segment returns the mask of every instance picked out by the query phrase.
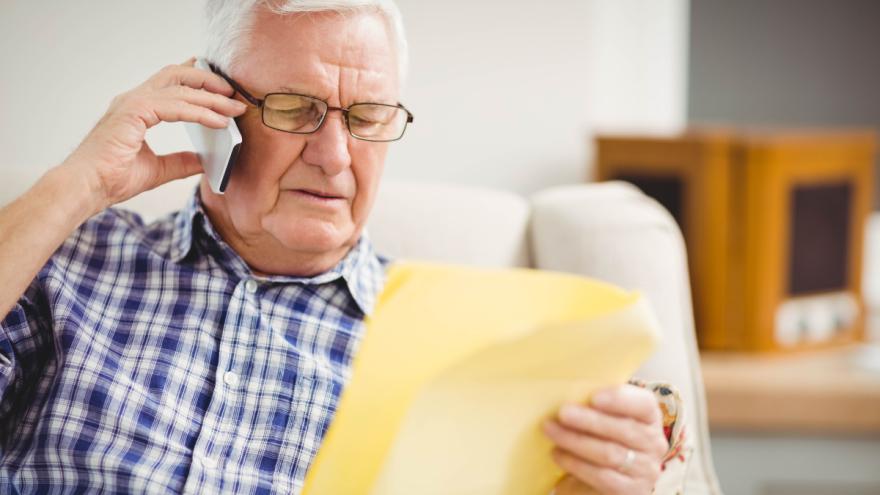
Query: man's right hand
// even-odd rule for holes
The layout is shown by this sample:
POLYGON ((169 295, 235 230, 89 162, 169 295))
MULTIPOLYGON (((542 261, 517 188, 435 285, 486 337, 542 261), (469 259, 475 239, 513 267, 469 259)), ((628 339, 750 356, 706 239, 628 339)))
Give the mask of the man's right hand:
POLYGON ((234 90, 221 76, 193 67, 195 59, 191 59, 183 64, 167 66, 139 86, 114 98, 108 110, 79 146, 61 165, 74 170, 87 180, 94 195, 94 213, 170 181, 203 172, 196 153, 180 152, 158 157, 145 142, 146 131, 160 122, 192 122, 219 129, 227 126, 228 118, 242 115, 247 105, 232 98, 234 90))
POLYGON ((231 98, 234 94, 232 87, 220 76, 193 67, 194 58, 182 64, 166 67, 136 88, 115 98, 106 113, 73 153, 59 166, 53 168, 22 196, 0 210, 0 289, 0 321, 5 317, 46 262, 72 231, 93 215, 108 207, 172 180, 200 173, 202 168, 196 154, 187 151, 158 157, 145 142, 146 130, 160 122, 184 121, 198 123, 214 128, 223 128, 230 117, 241 115, 246 109, 245 105, 231 98))

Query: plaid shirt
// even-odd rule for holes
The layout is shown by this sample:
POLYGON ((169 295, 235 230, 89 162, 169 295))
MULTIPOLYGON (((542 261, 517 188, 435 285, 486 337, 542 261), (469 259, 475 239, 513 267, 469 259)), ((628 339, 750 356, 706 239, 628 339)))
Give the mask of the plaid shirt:
POLYGON ((384 282, 384 267, 365 236, 334 269, 313 278, 257 277, 213 229, 196 194, 183 210, 147 226, 133 213, 111 208, 87 222, 62 245, 0 325, 0 493, 298 493, 332 417, 363 328, 362 320, 371 310, 384 282))

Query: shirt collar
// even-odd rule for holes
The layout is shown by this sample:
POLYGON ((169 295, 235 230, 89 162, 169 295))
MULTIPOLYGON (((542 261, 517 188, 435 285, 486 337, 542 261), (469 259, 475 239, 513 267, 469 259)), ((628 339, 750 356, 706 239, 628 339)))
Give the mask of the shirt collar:
POLYGON ((198 186, 184 208, 175 215, 173 222, 170 256, 173 262, 181 262, 190 255, 196 256, 211 254, 229 271, 241 277, 249 277, 270 283, 285 284, 322 285, 341 280, 360 309, 366 315, 372 314, 379 293, 384 285, 385 268, 384 263, 375 253, 365 230, 356 244, 337 265, 325 272, 311 277, 299 277, 279 275, 265 276, 256 276, 240 256, 221 238, 214 228, 204 210, 198 186), (209 247, 210 253, 199 253, 195 241, 196 237, 204 239, 209 247))

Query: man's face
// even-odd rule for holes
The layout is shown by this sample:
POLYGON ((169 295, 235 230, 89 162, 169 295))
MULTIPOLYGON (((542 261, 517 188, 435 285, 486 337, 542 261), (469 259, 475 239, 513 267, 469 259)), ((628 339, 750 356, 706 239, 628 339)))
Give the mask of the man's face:
MULTIPOLYGON (((211 202, 222 202, 235 233, 246 243, 256 245, 279 244, 285 249, 303 253, 324 253, 349 247, 357 241, 373 204, 383 167, 388 144, 357 140, 348 133, 341 111, 330 111, 320 129, 311 135, 297 135, 272 129, 262 124, 259 109, 251 107, 238 121, 243 138, 243 146, 224 196, 211 198, 211 202)), ((330 106, 346 108, 358 102, 397 103, 399 87, 396 52, 384 19, 376 13, 353 13, 345 16, 331 13, 280 16, 262 9, 257 13, 251 36, 245 45, 238 63, 230 69, 230 76, 258 99, 271 92, 290 92, 313 96, 326 101, 330 106)))

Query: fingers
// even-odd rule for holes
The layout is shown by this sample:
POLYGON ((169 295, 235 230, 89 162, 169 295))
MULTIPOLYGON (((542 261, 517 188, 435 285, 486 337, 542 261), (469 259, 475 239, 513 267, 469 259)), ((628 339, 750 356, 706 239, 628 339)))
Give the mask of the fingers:
POLYGON ((591 401, 591 407, 611 415, 622 417, 628 417, 646 424, 653 424, 659 422, 662 417, 657 400, 653 393, 643 388, 630 385, 623 385, 602 390, 595 394, 591 401))
POLYGON ((170 181, 191 176, 202 172, 203 169, 197 154, 192 152, 179 152, 166 155, 157 156, 157 165, 155 187, 170 181))
POLYGON ((155 89, 171 86, 178 86, 182 85, 197 89, 202 89, 230 97, 234 94, 234 90, 230 84, 222 77, 212 72, 199 69, 194 67, 194 58, 190 64, 190 59, 182 65, 170 65, 163 68, 148 81, 150 85, 155 89))
POLYGON ((199 123, 210 128, 221 129, 228 125, 229 118, 220 114, 211 109, 184 101, 164 99, 160 99, 154 103, 152 110, 152 121, 147 123, 148 128, 155 125, 160 121, 171 122, 176 122, 181 121, 199 123))
POLYGON ((662 428, 659 423, 649 424, 631 418, 610 415, 590 407, 577 405, 566 405, 561 408, 558 418, 561 425, 586 435, 597 437, 617 443, 627 448, 644 452, 661 457, 668 447, 662 428))
POLYGON ((644 481, 627 476, 613 469, 593 465, 578 458, 560 449, 555 449, 552 453, 553 460, 564 470, 601 493, 610 494, 649 493, 654 485, 644 481))
POLYGON ((246 111, 247 105, 237 100, 232 99, 222 95, 185 86, 174 86, 176 87, 166 88, 162 93, 168 98, 182 100, 192 104, 208 108, 216 113, 231 117, 239 116, 246 111))
MULTIPOLYGON (((564 427, 555 421, 550 420, 544 424, 544 431, 557 447, 594 466, 616 469, 625 463, 629 449, 616 443, 585 435, 564 427)), ((627 475, 642 477, 650 477, 656 475, 657 465, 657 459, 634 449, 635 457, 626 470, 627 475)))
POLYGON ((574 404, 562 406, 558 414, 558 418, 544 423, 544 432, 556 445, 553 455, 554 460, 568 473, 602 493, 649 493, 661 474, 661 460, 669 446, 663 431, 659 406, 653 394, 637 387, 621 386, 604 390, 594 396, 590 406, 574 404))
POLYGON ((167 66, 138 87, 114 97, 107 111, 77 149, 77 160, 87 163, 99 181, 100 204, 112 205, 166 182, 202 172, 202 168, 196 155, 191 153, 179 153, 157 157, 144 140, 147 130, 163 121, 172 122, 183 121, 197 123, 219 130, 229 124, 229 118, 243 114, 247 108, 243 103, 233 99, 233 88, 221 77, 211 72, 194 68, 195 59, 189 59, 182 64, 167 66))
POLYGON ((179 121, 196 122, 211 128, 221 128, 227 125, 227 117, 234 117, 243 114, 247 108, 245 104, 232 98, 234 92, 231 86, 221 77, 214 73, 192 67, 196 59, 190 58, 181 65, 169 65, 161 70, 137 90, 128 96, 127 100, 133 100, 148 128, 162 121, 174 122, 179 121))
POLYGON ((222 77, 214 73, 193 67, 185 66, 180 66, 178 70, 171 71, 172 82, 198 89, 204 89, 209 91, 227 96, 232 96, 235 92, 231 85, 222 77))

